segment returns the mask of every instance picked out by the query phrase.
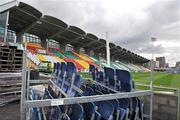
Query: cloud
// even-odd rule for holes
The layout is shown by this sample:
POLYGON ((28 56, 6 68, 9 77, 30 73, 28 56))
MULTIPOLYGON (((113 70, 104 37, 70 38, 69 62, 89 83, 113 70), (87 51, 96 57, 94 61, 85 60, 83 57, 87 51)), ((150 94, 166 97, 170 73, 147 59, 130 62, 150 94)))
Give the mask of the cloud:
POLYGON ((96 35, 100 38, 105 38, 105 32, 108 31, 109 35, 109 40, 119 45, 150 59, 153 52, 157 56, 165 56, 167 59, 167 61, 174 64, 176 61, 180 61, 180 56, 179 58, 180 50, 180 46, 168 46, 163 43, 167 42, 172 43, 180 43, 180 0, 134 0, 136 1, 128 0, 124 1, 124 0, 71 0, 22 0, 32 5, 41 11, 45 14, 51 15, 56 17, 62 20, 71 25, 77 26, 88 32, 92 33, 96 35), (154 47, 150 39, 152 36, 157 38, 157 42, 159 44, 154 47), (174 55, 173 57, 170 55, 174 55))

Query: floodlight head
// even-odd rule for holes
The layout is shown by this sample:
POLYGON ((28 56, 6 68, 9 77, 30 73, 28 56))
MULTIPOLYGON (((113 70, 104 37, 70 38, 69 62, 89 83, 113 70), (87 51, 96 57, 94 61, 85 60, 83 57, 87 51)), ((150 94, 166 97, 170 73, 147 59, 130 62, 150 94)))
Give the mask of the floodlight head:
POLYGON ((151 39, 153 42, 157 40, 157 38, 155 37, 151 37, 151 39))

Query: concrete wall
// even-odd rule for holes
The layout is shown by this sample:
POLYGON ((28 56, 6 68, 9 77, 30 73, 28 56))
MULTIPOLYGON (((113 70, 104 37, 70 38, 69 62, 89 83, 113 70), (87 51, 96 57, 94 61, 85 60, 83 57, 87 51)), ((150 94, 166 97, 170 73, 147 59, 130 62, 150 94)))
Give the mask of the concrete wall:
MULTIPOLYGON (((153 113, 153 120, 177 120, 178 108, 178 97, 176 95, 166 94, 160 93, 156 93, 154 94, 153 113)), ((147 96, 143 98, 145 102, 145 111, 146 115, 148 113, 149 115, 149 106, 150 98, 151 97, 147 96)))

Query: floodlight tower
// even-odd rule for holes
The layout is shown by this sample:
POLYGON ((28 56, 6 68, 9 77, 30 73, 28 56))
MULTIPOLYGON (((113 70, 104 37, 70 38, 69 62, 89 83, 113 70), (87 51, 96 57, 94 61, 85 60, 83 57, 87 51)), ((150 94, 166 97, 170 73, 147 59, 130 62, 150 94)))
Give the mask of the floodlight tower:
MULTIPOLYGON (((155 37, 151 37, 151 41, 153 42, 153 49, 155 47, 155 43, 157 40, 157 38, 155 37)), ((154 53, 152 51, 152 58, 154 61, 154 53)))
MULTIPOLYGON (((151 97, 150 104, 150 120, 152 120, 153 106, 153 95, 154 97, 153 93, 154 89, 153 90, 154 76, 154 55, 152 51, 151 67, 151 71, 150 84, 150 88, 152 92, 151 95, 150 99, 151 97)), ((154 50, 155 41, 158 39, 154 37, 151 37, 151 41, 153 42, 153 48, 154 50)))

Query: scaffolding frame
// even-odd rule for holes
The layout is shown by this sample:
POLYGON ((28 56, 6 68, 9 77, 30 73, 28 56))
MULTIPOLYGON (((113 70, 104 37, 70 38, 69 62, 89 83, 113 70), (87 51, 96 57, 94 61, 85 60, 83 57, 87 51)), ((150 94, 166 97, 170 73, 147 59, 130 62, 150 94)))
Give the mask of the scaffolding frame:
MULTIPOLYGON (((23 52, 23 60, 22 77, 21 102, 21 110, 20 108, 21 114, 21 120, 25 120, 29 118, 29 109, 33 107, 45 107, 52 106, 67 105, 81 103, 86 103, 90 102, 103 101, 117 99, 128 98, 144 96, 150 96, 150 113, 145 117, 149 117, 149 120, 152 120, 153 102, 153 64, 152 66, 153 61, 151 61, 151 75, 150 86, 150 90, 144 90, 129 92, 119 92, 114 90, 116 93, 111 94, 99 95, 88 96, 74 97, 69 97, 68 94, 64 93, 62 89, 57 86, 52 80, 34 80, 30 82, 29 77, 27 77, 27 71, 31 70, 27 68, 27 54, 26 45, 25 43, 25 48, 23 52), (28 90, 30 86, 30 83, 39 84, 52 84, 55 88, 55 89, 60 91, 64 96, 65 94, 65 98, 48 99, 40 100, 28 100, 27 98, 28 90)), ((80 93, 83 91, 79 90, 77 90, 79 89, 75 86, 73 84, 71 87, 80 93)), ((96 84, 102 85, 102 86, 108 88, 109 90, 113 90, 106 86, 105 86, 100 83, 96 82, 96 84)), ((68 86, 68 82, 63 84, 67 84, 68 86)))

